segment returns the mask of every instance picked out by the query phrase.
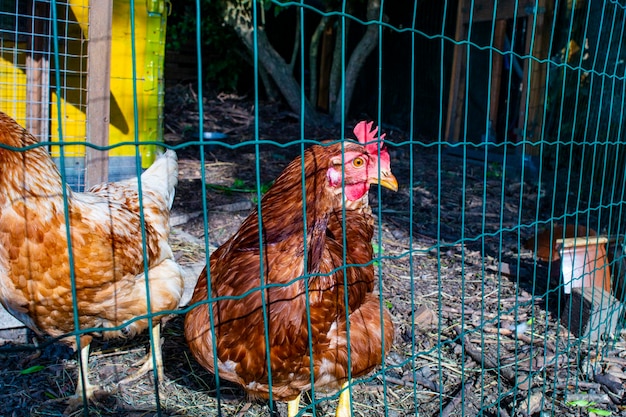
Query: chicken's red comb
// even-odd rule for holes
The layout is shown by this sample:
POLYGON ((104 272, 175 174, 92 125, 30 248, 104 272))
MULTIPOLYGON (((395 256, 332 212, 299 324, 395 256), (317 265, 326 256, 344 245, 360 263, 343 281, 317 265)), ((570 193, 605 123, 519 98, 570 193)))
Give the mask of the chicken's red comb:
MULTIPOLYGON (((372 129, 374 122, 360 121, 355 127, 353 131, 359 142, 359 143, 364 144, 367 151, 372 154, 378 154, 379 147, 377 143, 378 139, 377 132, 378 134, 378 126, 372 129)), ((385 135, 383 132, 380 136, 381 145, 380 143, 380 149, 383 149, 383 143, 385 135)))

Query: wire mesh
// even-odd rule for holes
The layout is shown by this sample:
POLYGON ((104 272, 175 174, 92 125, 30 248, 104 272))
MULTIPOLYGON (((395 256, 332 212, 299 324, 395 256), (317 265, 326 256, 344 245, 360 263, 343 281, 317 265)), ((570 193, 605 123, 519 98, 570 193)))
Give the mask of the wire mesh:
MULTIPOLYGON (((337 10, 322 10, 312 3, 270 1, 263 7, 293 12, 300 27, 298 42, 305 46, 310 21, 332 20, 338 35, 340 78, 336 104, 337 126, 310 128, 307 94, 313 71, 303 45, 295 57, 298 96, 289 119, 265 109, 273 106, 263 98, 264 35, 272 30, 262 7, 249 9, 253 29, 249 34, 254 86, 249 108, 203 89, 201 1, 196 1, 195 27, 197 60, 196 99, 173 88, 167 94, 188 97, 164 118, 176 135, 183 136, 182 124, 194 130, 194 138, 164 142, 179 153, 181 176, 175 210, 196 213, 193 237, 189 220, 173 227, 171 239, 180 260, 192 252, 193 262, 184 265, 196 277, 215 249, 232 235, 249 210, 255 210, 262 225, 264 187, 289 161, 323 139, 348 139, 357 114, 366 114, 384 133, 401 189, 393 195, 377 187, 369 194, 377 224, 373 259, 380 306, 392 313, 396 336, 389 354, 381 354, 380 366, 345 387, 352 399, 352 415, 563 415, 622 413, 625 380, 623 312, 624 97, 624 34, 626 6, 620 1, 518 2, 467 1, 397 5, 373 2, 372 15, 345 2, 337 10), (347 29, 376 33, 375 47, 356 85, 349 80, 355 40, 347 29), (250 125, 211 118, 224 103, 244 111, 250 125), (238 172, 245 172, 250 184, 244 201, 231 198, 243 185, 234 183, 238 172), (228 139, 204 140, 206 132, 235 125, 228 139), (278 140, 273 129, 280 123, 290 124, 295 135, 278 140), (245 210, 228 211, 241 202, 245 210), (407 82, 399 89, 394 77, 407 82)), ((0 1, 0 108, 38 136, 43 145, 88 142, 85 127, 71 128, 73 111, 86 112, 86 41, 73 14, 89 5, 34 1, 30 3, 0 1), (34 70, 22 56, 37 56, 42 57, 34 70), (52 15, 44 18, 43 7, 54 7, 52 15)), ((248 402, 239 387, 201 369, 191 358, 182 333, 182 317, 200 304, 212 305, 228 297, 213 297, 210 286, 206 300, 177 310, 165 338, 167 388, 159 387, 157 374, 101 406, 84 402, 86 415, 148 410, 160 415, 257 415, 284 408, 269 390, 269 402, 248 402), (237 390, 236 400, 226 399, 230 390, 237 390)), ((262 298, 264 354, 269 358, 272 321, 267 296, 273 287, 306 283, 316 275, 296 273, 287 284, 268 283, 261 273, 256 286, 233 297, 243 303, 256 292, 262 298)), ((153 111, 143 114, 137 49, 131 41, 133 110, 128 123, 138 127, 144 115, 158 121, 153 111)), ((339 392, 328 396, 314 387, 298 415, 333 415, 339 392)), ((24 405, 13 404, 17 411, 39 415, 55 410, 45 399, 73 393, 66 385, 53 387, 24 405)), ((11 367, 6 372, 14 378, 50 379, 59 369, 45 361, 43 369, 11 367)), ((98 360, 122 371, 99 370, 98 375, 114 385, 130 366, 126 361, 109 365, 106 346, 98 360)), ((140 128, 132 128, 135 168, 141 174, 140 128)), ((346 234, 342 235, 342 271, 349 269, 346 234)), ((216 347, 214 309, 209 308, 206 319, 216 347)), ((135 39, 135 6, 130 0, 130 34, 135 39)), ((145 227, 141 227, 145 268, 149 276, 145 227)), ((260 271, 265 269, 264 245, 259 246, 260 271)), ((22 353, 4 349, 0 354, 19 359, 22 353)), ((300 217, 307 219, 307 200, 303 200, 300 217)), ((307 193, 302 161, 301 194, 307 193)), ((271 386, 273 369, 267 361, 267 380, 271 386)), ((82 329, 68 335, 75 338, 94 329, 82 329)), ((307 266, 307 247, 302 258, 293 261, 307 266)), ((303 222, 303 242, 310 230, 303 222)), ((155 313, 136 318, 154 320, 155 313)), ((64 184, 71 174, 62 169, 64 184)), ((259 225, 258 242, 265 240, 259 225)), ((78 306, 74 298, 72 305, 77 318, 78 306)), ((158 343, 150 333, 148 345, 158 343)), ((313 351, 311 338, 305 355, 313 351)), ((146 225, 140 202, 141 224, 146 225)))

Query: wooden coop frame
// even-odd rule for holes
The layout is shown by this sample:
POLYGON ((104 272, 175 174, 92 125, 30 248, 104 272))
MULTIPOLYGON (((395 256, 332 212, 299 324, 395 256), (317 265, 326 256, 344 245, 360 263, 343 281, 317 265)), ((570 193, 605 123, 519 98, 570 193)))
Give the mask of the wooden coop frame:
MULTIPOLYGON (((545 24, 551 12, 551 1, 540 0, 519 3, 517 9, 515 0, 499 1, 496 13, 495 29, 493 48, 503 51, 507 20, 527 18, 525 45, 525 54, 541 60, 547 57, 549 36, 546 36, 545 24), (530 49, 533 33, 535 37, 532 52, 530 49)), ((523 80, 521 88, 518 125, 513 128, 522 129, 526 126, 527 139, 534 142, 540 139, 537 134, 540 129, 544 98, 547 64, 535 61, 529 70, 528 58, 523 60, 523 80), (528 109, 526 109, 526 98, 529 93, 528 109), (530 71, 530 84, 526 83, 530 71)), ((452 69, 451 73, 445 138, 450 142, 458 142, 461 135, 461 126, 463 121, 466 81, 465 77, 466 55, 466 46, 457 44, 454 48, 452 69)), ((455 31, 455 40, 462 41, 467 39, 469 25, 478 22, 491 22, 493 18, 493 2, 485 0, 459 0, 455 31), (474 6, 472 15, 471 10, 472 2, 474 6)), ((503 67, 501 55, 496 52, 493 56, 491 77, 492 95, 489 99, 489 120, 496 122, 499 110, 500 82, 503 67)), ((538 154, 538 150, 533 146, 527 146, 526 154, 538 154)))
MULTIPOLYGON (((88 87, 87 112, 87 129, 91 143, 100 146, 108 146, 109 138, 110 100, 110 81, 111 49, 113 0, 92 1, 89 8, 90 38, 88 46, 88 70, 87 83, 88 87)), ((108 179, 109 167, 108 151, 100 151, 88 146, 85 157, 85 188, 104 182, 108 179)))
MULTIPOLYGON (((0 109, 15 119, 41 141, 60 141, 58 123, 63 124, 63 141, 90 143, 98 147, 131 142, 138 136, 140 141, 162 141, 164 81, 165 25, 167 13, 167 0, 153 0, 146 2, 135 2, 135 58, 131 53, 130 0, 58 0, 57 5, 57 28, 59 43, 59 68, 55 68, 53 39, 51 2, 47 0, 27 0, 23 2, 0 0, 0 22, 2 34, 0 62, 0 109), (61 87, 57 90, 55 70, 61 72, 61 87), (133 80, 131 59, 135 59, 137 78, 133 80), (137 103, 133 102, 133 82, 137 87, 137 103), (134 105, 139 108, 138 120, 134 118, 134 105)), ((95 184, 136 175, 136 146, 119 146, 106 151, 89 146, 73 145, 64 147, 73 161, 65 161, 70 185, 78 189, 87 188, 95 184)), ((147 168, 155 158, 156 145, 139 145, 141 168, 147 168)), ((59 163, 60 146, 51 146, 52 157, 59 163)))

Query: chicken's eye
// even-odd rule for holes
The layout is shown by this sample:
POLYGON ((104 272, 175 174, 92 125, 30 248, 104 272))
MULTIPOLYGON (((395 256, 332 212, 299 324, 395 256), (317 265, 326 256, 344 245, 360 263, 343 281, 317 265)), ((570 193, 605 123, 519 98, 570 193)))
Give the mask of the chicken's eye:
POLYGON ((360 157, 356 157, 352 162, 353 166, 357 168, 358 168, 364 165, 365 163, 364 159, 360 157))

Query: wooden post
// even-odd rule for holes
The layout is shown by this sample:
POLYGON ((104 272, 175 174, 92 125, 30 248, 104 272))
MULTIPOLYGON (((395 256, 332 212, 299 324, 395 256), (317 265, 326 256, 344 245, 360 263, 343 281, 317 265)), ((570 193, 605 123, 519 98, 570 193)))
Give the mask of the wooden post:
MULTIPOLYGON (((453 47, 453 57, 452 70, 450 80, 445 139, 451 142, 458 142, 463 111, 463 104, 465 89, 465 48, 467 47, 456 44, 453 47)), ((466 34, 464 18, 464 0, 459 0, 457 10, 457 15, 455 31, 455 41, 459 42, 465 39, 466 34)))
POLYGON ((28 27, 32 29, 28 44, 25 69, 27 79, 26 88, 27 97, 26 108, 26 129, 40 141, 48 140, 49 98, 49 74, 50 66, 46 40, 49 36, 50 5, 46 3, 31 1, 29 5, 30 21, 28 27))
MULTIPOLYGON (((109 142, 110 104, 110 77, 112 18, 113 0, 90 0, 89 19, 87 95, 87 141, 97 146, 107 146, 109 142)), ((85 161, 85 189, 108 180, 108 152, 87 147, 85 161)))
MULTIPOLYGON (((534 61, 529 61, 525 68, 530 65, 530 78, 526 78, 526 70, 523 82, 527 84, 526 89, 529 96, 528 105, 528 109, 526 109, 526 103, 525 94, 522 95, 520 109, 518 126, 522 132, 526 129, 526 137, 524 138, 533 142, 537 142, 541 139, 539 136, 543 123, 544 97, 547 87, 545 84, 548 64, 534 61)), ((538 0, 536 6, 541 12, 536 15, 536 24, 529 16, 527 26, 527 45, 532 56, 538 60, 548 59, 548 55, 550 38, 547 36, 548 30, 544 28, 546 24, 546 17, 552 13, 552 3, 545 0, 538 0), (534 44, 531 45, 533 30, 533 23, 536 29, 535 34, 534 44)), ((538 156, 540 152, 539 146, 526 144, 525 149, 526 154, 538 156)))
MULTIPOLYGON (((501 88, 503 61, 503 57, 496 51, 492 51, 492 58, 491 92, 489 114, 489 120, 493 123, 493 127, 495 130, 497 126, 499 107, 499 101, 501 88)), ((507 22, 503 18, 495 22, 494 48, 500 51, 504 50, 507 22)))

